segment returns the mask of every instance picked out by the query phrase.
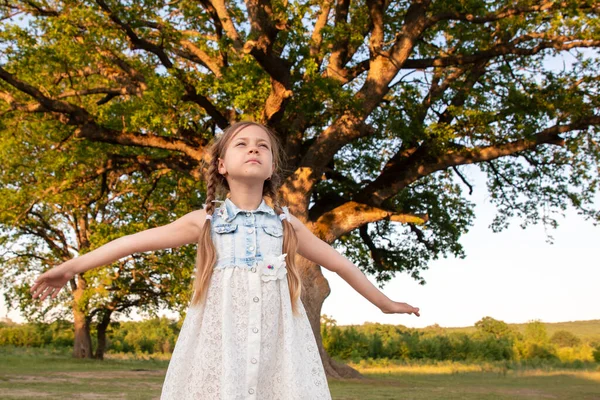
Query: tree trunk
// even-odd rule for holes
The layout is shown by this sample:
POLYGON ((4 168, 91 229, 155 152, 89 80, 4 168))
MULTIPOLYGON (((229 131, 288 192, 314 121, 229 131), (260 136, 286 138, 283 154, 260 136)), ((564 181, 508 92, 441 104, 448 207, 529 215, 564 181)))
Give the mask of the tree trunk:
POLYGON ((92 358, 92 350, 89 321, 86 316, 84 304, 82 304, 82 297, 87 283, 79 276, 76 278, 77 286, 73 293, 74 297, 72 305, 74 320, 74 341, 73 358, 92 358))
POLYGON ((94 358, 101 360, 103 360, 104 353, 106 349, 106 331, 109 324, 112 313, 109 309, 104 311, 102 320, 97 326, 97 339, 98 341, 96 351, 94 358))
POLYGON ((346 378, 364 378, 364 376, 354 369, 347 365, 336 361, 328 355, 323 346, 320 325, 320 320, 322 305, 325 299, 330 293, 330 288, 328 283, 321 271, 321 267, 299 256, 296 260, 302 276, 302 302, 305 307, 319 350, 322 362, 327 376, 335 379, 346 378))

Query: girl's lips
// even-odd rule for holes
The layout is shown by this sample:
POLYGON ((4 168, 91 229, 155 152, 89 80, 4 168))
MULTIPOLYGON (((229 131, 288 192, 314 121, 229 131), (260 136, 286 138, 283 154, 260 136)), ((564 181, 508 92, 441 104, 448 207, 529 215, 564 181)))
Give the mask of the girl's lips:
POLYGON ((246 162, 249 163, 255 163, 260 164, 260 162, 256 160, 250 160, 246 162))

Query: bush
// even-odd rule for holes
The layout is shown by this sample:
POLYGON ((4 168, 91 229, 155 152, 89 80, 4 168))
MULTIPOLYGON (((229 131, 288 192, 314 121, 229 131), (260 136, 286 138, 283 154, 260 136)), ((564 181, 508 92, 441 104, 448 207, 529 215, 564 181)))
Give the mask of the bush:
POLYGON ((542 345, 535 343, 527 343, 525 349, 524 358, 530 360, 536 359, 543 360, 559 360, 553 348, 548 346, 542 345))
POLYGON ((45 343, 43 332, 34 326, 29 324, 19 325, 7 327, 0 329, 0 346, 5 346, 10 345, 20 347, 42 347, 45 343))
POLYGON ((559 330, 552 335, 550 342, 560 348, 567 347, 573 347, 577 346, 581 344, 581 340, 571 332, 564 330, 559 330))
POLYGON ((592 354, 595 362, 600 362, 600 347, 596 347, 592 354))
POLYGON ((111 323, 110 345, 107 350, 118 353, 121 352, 126 353, 145 354, 172 352, 179 332, 176 323, 164 317, 137 322, 133 321, 111 323))
MULTIPOLYGON (((330 356, 340 361, 383 360, 431 362, 436 361, 500 362, 524 362, 528 364, 545 363, 561 363, 572 367, 582 363, 600 362, 600 338, 586 339, 584 343, 568 331, 558 331, 548 340, 544 324, 534 321, 527 325, 525 335, 519 334, 503 322, 487 317, 475 324, 477 329, 474 333, 450 332, 436 325, 423 329, 407 328, 403 326, 367 323, 361 326, 337 326, 335 320, 327 318, 321 320, 321 333, 324 347, 330 356)), ((151 356, 155 354, 167 354, 173 351, 181 325, 181 320, 175 322, 163 317, 143 321, 113 322, 107 330, 107 354, 127 354, 151 356)), ((72 323, 68 321, 56 321, 50 324, 0 325, 0 346, 72 348, 74 339, 72 323)), ((96 342, 94 326, 91 331, 93 343, 96 342)))
POLYGON ((557 348, 557 355, 561 362, 567 363, 580 362, 590 362, 594 361, 593 354, 593 348, 588 345, 578 345, 580 346, 568 347, 561 347, 557 348))

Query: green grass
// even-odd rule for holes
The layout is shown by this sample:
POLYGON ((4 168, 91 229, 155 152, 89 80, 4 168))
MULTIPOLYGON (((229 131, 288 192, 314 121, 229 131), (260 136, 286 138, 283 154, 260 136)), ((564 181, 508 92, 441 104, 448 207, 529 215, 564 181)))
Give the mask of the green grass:
POLYGON ((334 399, 342 400, 367 399, 371 400, 398 399, 524 399, 600 399, 600 366, 593 364, 581 369, 557 369, 549 367, 539 368, 513 367, 505 362, 472 364, 453 362, 439 362, 437 363, 417 363, 384 367, 361 367, 361 365, 349 364, 369 378, 370 382, 330 382, 330 388, 334 399))
POLYGON ((83 360, 71 358, 69 351, 60 351, 26 348, 0 348, 0 398, 5 399, 30 399, 40 397, 46 399, 86 398, 93 399, 151 399, 159 396, 168 361, 138 360, 83 360))
MULTIPOLYGON (((366 380, 329 380, 333 400, 448 399, 572 399, 583 400, 600 399, 600 365, 591 363, 580 368, 516 368, 506 363, 493 363, 471 364, 448 362, 407 364, 403 363, 375 366, 364 363, 351 365, 365 375, 366 380)), ((158 399, 168 363, 164 360, 108 359, 104 361, 71 359, 69 350, 56 350, 0 347, 0 398, 5 399, 74 399, 158 399)))

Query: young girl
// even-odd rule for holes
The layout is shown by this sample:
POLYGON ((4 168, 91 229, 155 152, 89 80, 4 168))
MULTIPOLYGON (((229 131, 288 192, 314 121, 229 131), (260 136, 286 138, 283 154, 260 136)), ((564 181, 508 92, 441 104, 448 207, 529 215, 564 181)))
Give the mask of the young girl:
POLYGON ((360 293, 385 313, 405 313, 419 315, 419 308, 390 300, 372 284, 356 266, 316 236, 284 206, 280 206, 278 197, 280 157, 277 137, 265 126, 252 122, 239 122, 229 126, 210 148, 211 161, 207 171, 207 197, 204 209, 194 211, 167 225, 119 238, 91 252, 60 265, 39 276, 31 289, 33 298, 56 297, 62 288, 73 276, 102 265, 106 265, 133 253, 169 248, 194 243, 198 244, 193 296, 170 361, 160 399, 252 399, 279 400, 308 399, 313 400, 332 399, 314 336, 300 297, 301 278, 293 256, 298 254, 338 274, 360 293), (215 200, 216 195, 228 195, 224 200, 215 200), (265 202, 264 196, 270 198, 271 206, 265 202))

